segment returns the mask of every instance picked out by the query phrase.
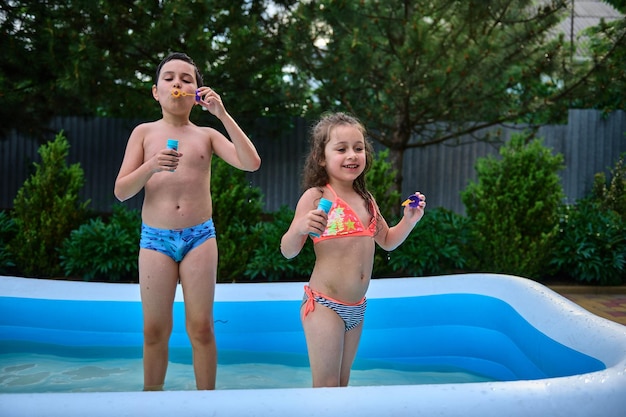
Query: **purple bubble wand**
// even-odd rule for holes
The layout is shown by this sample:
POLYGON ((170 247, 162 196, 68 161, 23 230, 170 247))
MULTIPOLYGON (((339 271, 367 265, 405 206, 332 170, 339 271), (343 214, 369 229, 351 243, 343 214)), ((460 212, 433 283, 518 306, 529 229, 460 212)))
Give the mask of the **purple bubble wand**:
POLYGON ((407 205, 412 208, 416 208, 419 207, 420 199, 417 195, 413 194, 408 197, 402 204, 402 206, 407 206, 407 205))

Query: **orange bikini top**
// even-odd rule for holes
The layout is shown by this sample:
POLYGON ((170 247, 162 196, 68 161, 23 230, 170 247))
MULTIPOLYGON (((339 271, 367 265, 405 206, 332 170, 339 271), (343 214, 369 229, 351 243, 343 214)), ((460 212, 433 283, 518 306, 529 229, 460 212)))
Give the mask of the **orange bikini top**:
MULTIPOLYGON (((367 228, 363 225, 359 218, 350 206, 344 201, 337 196, 335 192, 329 184, 325 185, 332 193, 335 199, 328 214, 328 220, 326 228, 320 237, 312 237, 313 243, 315 244, 321 241, 329 239, 350 236, 367 236, 374 237, 377 224, 375 215, 367 228)), ((376 211, 372 201, 372 212, 376 211)))

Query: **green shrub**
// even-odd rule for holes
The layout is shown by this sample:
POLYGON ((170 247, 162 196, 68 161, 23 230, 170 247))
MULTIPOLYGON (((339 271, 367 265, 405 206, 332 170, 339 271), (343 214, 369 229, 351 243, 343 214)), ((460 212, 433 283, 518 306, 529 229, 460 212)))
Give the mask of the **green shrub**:
POLYGON ((393 169, 392 164, 388 161, 389 153, 389 149, 379 152, 374 156, 372 165, 366 176, 366 181, 367 187, 376 200, 382 215, 389 220, 397 218, 400 212, 401 196, 399 192, 395 191, 394 184, 397 175, 397 171, 393 169))
POLYGON ((299 255, 291 259, 284 258, 280 251, 280 245, 283 234, 287 231, 294 216, 294 211, 283 205, 279 211, 275 212, 272 221, 258 223, 253 229, 254 240, 252 248, 252 255, 249 260, 245 275, 251 279, 259 279, 271 281, 307 281, 315 264, 315 258, 312 242, 308 239, 299 255))
POLYGON ((16 233, 16 226, 14 221, 7 212, 3 211, 0 214, 0 274, 8 274, 16 264, 13 261, 13 256, 9 249, 8 242, 13 239, 16 233))
POLYGON ((617 212, 602 207, 600 203, 591 199, 580 200, 575 206, 565 206, 562 210, 559 223, 559 233, 552 254, 551 265, 556 268, 558 275, 564 275, 577 281, 603 285, 618 285, 626 282, 626 220, 620 217, 617 212))
POLYGON ((69 237, 64 241, 60 251, 61 265, 64 269, 66 276, 80 277, 86 281, 121 281, 138 282, 138 256, 141 221, 139 210, 129 210, 119 204, 113 208, 113 214, 108 225, 100 218, 92 219, 87 223, 82 225, 76 230, 72 231, 69 237))
MULTIPOLYGON (((374 156, 372 166, 366 175, 366 180, 367 188, 375 198, 382 215, 390 225, 397 223, 399 215, 402 200, 399 192, 395 190, 395 180, 397 176, 397 171, 393 169, 392 165, 388 160, 389 150, 384 150, 379 152, 374 156)), ((395 274, 389 263, 388 252, 376 245, 374 263, 373 276, 377 277, 388 276, 395 274)))
POLYGON ((552 155, 550 150, 544 147, 540 139, 534 139, 527 143, 522 135, 514 135, 508 143, 500 149, 500 159, 492 156, 480 159, 477 164, 478 182, 472 181, 461 194, 472 229, 472 240, 471 245, 477 256, 477 269, 487 272, 496 272, 524 276, 536 279, 545 274, 549 259, 549 250, 557 230, 558 220, 558 211, 564 196, 558 172, 563 166, 562 155, 552 155))
POLYGON ((440 275, 457 272, 466 269, 469 263, 467 257, 466 249, 468 245, 469 234, 468 219, 449 210, 442 208, 436 208, 427 211, 422 219, 403 244, 395 250, 389 254, 389 264, 398 276, 415 276, 440 275))
POLYGON ((262 216, 262 194, 259 187, 252 187, 246 177, 246 173, 232 167, 218 157, 214 157, 212 163, 212 171, 211 190, 213 202, 213 217, 216 229, 219 252, 218 277, 218 282, 231 282, 240 279, 243 275, 253 248, 252 242, 254 238, 251 233, 252 227, 260 221, 262 216))
POLYGON ((605 209, 612 210, 619 214, 622 219, 626 221, 626 167, 624 161, 626 154, 622 154, 618 160, 615 166, 611 171, 611 180, 607 183, 606 175, 602 173, 595 174, 592 194, 592 199, 597 202, 605 209))
POLYGON ((79 164, 74 164, 68 167, 66 161, 69 150, 69 143, 61 131, 53 141, 41 146, 39 150, 42 160, 41 164, 34 163, 35 172, 27 179, 14 200, 13 216, 17 229, 16 235, 9 245, 19 272, 28 276, 42 276, 47 277, 58 276, 61 272, 57 250, 67 236, 83 222, 88 202, 80 203, 78 193, 84 183, 83 171, 79 164))

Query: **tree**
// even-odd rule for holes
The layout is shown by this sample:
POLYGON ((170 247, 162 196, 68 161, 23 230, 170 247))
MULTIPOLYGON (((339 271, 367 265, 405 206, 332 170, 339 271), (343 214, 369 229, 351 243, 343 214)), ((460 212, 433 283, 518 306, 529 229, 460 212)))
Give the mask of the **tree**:
MULTIPOLYGON (((612 22, 601 21, 599 25, 587 29, 584 33, 588 38, 586 45, 588 49, 588 58, 579 63, 580 71, 590 76, 581 78, 581 81, 573 93, 572 106, 579 108, 594 108, 609 113, 615 110, 626 110, 626 49, 626 17, 612 22)), ((609 2, 622 12, 626 11, 626 1, 615 1, 609 2)))
MULTIPOLYGON (((475 133, 482 129, 504 123, 532 120, 535 114, 554 114, 550 108, 563 109, 560 105, 586 75, 576 73, 576 79, 562 79, 572 71, 563 72, 564 40, 552 32, 567 11, 568 1, 466 0, 400 0, 376 1, 320 0, 300 3, 291 16, 288 44, 291 58, 297 68, 313 79, 320 108, 346 110, 362 118, 372 133, 373 138, 390 149, 390 158, 396 171, 402 173, 403 155, 406 149, 424 147, 445 142, 458 142, 461 136, 475 133)), ((398 175, 395 186, 401 190, 402 177, 398 175)))
MULTIPOLYGON (((216 88, 228 108, 244 126, 249 126, 261 115, 283 117, 301 113, 302 88, 283 80, 284 57, 282 53, 279 5, 285 2, 287 7, 294 1, 242 0, 211 0, 192 2, 181 0, 154 1, 150 0, 49 0, 44 2, 25 0, 0 0, 0 24, 4 57, 0 64, 0 90, 3 104, 0 108, 0 138, 14 128, 37 135, 43 132, 50 118, 59 115, 94 115, 148 119, 159 118, 160 107, 154 103, 150 91, 156 66, 167 53, 173 51, 186 52, 196 60, 206 84, 216 88), (269 3, 275 4, 275 13, 267 13, 269 3)), ((192 120, 213 123, 213 119, 199 109, 193 111, 192 120)))
POLYGON ((605 2, 612 5, 614 7, 618 10, 623 13, 626 13, 626 0, 602 0, 605 2))

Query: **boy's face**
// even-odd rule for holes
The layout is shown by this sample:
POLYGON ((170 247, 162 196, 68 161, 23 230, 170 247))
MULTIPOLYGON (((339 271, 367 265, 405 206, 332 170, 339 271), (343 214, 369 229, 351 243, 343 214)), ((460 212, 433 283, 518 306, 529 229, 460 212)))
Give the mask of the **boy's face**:
POLYGON ((169 98, 173 98, 171 93, 174 88, 192 95, 181 98, 183 99, 190 99, 193 104, 195 90, 198 88, 195 76, 195 69, 193 65, 181 60, 172 60, 165 63, 162 68, 156 85, 152 87, 153 97, 163 105, 163 100, 169 98))

